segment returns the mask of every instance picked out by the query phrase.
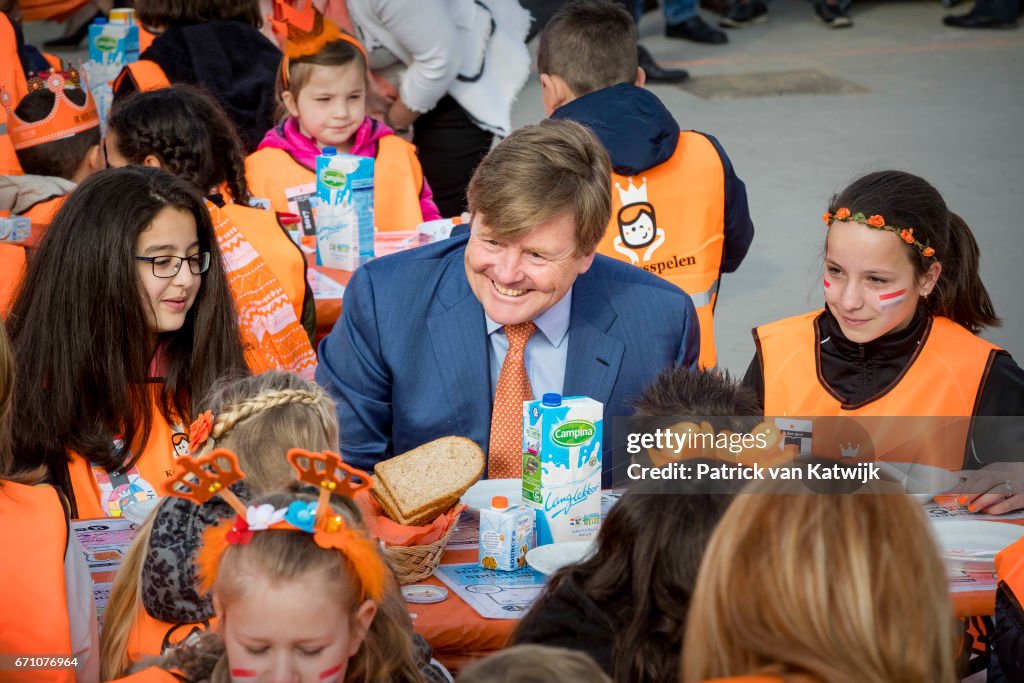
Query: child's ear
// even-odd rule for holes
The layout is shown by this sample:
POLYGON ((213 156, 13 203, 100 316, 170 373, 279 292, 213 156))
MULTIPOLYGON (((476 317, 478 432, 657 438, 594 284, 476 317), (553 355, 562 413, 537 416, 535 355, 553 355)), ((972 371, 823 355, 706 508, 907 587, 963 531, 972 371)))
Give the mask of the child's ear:
POLYGON ((542 73, 540 76, 540 81, 542 89, 542 98, 545 110, 546 116, 550 116, 555 110, 571 101, 575 99, 575 95, 562 78, 556 75, 542 73))
POLYGON ((283 90, 281 97, 282 101, 290 115, 297 118, 299 114, 294 95, 288 90, 283 90))
POLYGON ((358 609, 353 615, 350 622, 349 658, 353 656, 357 653, 364 641, 369 630, 378 608, 375 602, 368 599, 362 603, 358 609))
POLYGON ((646 80, 646 74, 642 67, 637 66, 637 72, 636 79, 634 84, 638 87, 644 87, 646 80))
POLYGON ((150 154, 144 158, 142 165, 149 167, 162 168, 162 164, 159 158, 156 155, 150 154))

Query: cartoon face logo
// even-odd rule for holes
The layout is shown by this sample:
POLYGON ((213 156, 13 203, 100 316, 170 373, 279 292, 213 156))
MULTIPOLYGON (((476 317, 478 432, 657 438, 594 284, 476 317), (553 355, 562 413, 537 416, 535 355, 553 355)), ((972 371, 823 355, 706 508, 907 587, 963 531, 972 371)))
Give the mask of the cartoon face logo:
POLYGON ((173 432, 171 439, 175 455, 179 457, 186 456, 190 454, 188 435, 181 432, 173 432))
POLYGON ((647 202, 639 202, 623 206, 618 212, 617 221, 622 242, 628 247, 635 249, 644 248, 653 242, 657 234, 655 213, 653 205, 647 202))

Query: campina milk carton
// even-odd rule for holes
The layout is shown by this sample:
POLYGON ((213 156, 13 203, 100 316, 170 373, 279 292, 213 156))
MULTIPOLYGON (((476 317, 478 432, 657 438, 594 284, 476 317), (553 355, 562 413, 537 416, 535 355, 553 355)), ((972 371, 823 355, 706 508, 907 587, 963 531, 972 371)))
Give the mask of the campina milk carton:
POLYGON ((522 496, 524 504, 536 509, 537 545, 544 545, 556 542, 586 540, 595 536, 600 526, 600 494, 602 467, 603 404, 588 397, 562 397, 558 394, 544 394, 542 400, 524 402, 522 496))
POLYGON ((316 175, 317 206, 316 211, 316 261, 318 265, 347 270, 354 270, 374 257, 374 158, 337 153, 334 147, 325 147, 317 158, 316 175))
POLYGON ((89 27, 88 55, 90 60, 102 65, 122 65, 139 60, 139 27, 130 21, 109 21, 102 17, 97 17, 89 27))

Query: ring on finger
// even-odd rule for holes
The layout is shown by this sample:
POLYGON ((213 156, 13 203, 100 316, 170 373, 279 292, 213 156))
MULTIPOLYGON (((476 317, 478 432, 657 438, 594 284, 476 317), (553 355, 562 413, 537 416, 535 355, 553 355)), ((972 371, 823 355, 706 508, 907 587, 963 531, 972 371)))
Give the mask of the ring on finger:
POLYGON ((1012 484, 1009 480, 1005 480, 1001 485, 1005 487, 1007 492, 1005 498, 1011 498, 1014 494, 1014 490, 1012 484))

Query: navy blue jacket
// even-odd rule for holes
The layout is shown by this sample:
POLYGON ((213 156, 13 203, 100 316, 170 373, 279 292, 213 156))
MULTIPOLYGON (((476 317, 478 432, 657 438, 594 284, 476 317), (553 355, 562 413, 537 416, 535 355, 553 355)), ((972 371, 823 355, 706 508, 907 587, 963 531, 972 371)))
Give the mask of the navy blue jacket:
MULTIPOLYGON (((586 94, 571 101, 553 112, 550 118, 571 120, 586 126, 598 137, 609 154, 614 171, 620 175, 636 176, 672 158, 679 140, 680 126, 661 101, 650 91, 631 84, 623 83, 586 94)), ((721 160, 725 177, 724 243, 722 272, 734 272, 747 254, 754 234, 744 183, 738 178, 728 157, 719 142, 711 135, 700 132, 713 144, 721 160)))

